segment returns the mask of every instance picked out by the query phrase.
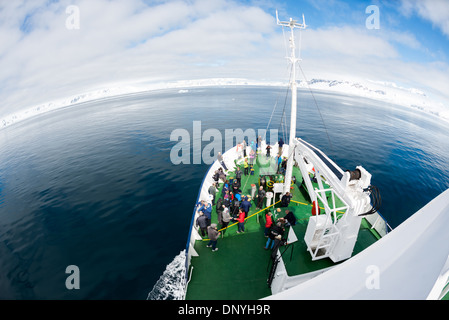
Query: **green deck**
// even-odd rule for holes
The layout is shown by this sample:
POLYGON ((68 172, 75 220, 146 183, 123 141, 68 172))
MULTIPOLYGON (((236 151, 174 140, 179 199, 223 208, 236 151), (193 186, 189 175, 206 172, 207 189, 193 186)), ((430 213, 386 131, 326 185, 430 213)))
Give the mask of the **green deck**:
MULTIPOLYGON (((217 246, 219 250, 215 252, 206 247, 208 241, 196 241, 195 249, 200 256, 192 257, 191 264, 192 272, 190 281, 188 285, 186 299, 191 300, 225 300, 229 299, 238 300, 256 300, 272 294, 267 284, 271 250, 265 250, 264 247, 267 240, 264 236, 265 214, 266 210, 256 210, 256 203, 252 200, 252 206, 245 224, 245 233, 237 234, 237 225, 230 224, 222 237, 219 238, 217 246)), ((286 209, 293 211, 298 222, 293 228, 299 240, 285 252, 283 258, 289 276, 306 273, 335 265, 329 258, 312 261, 304 240, 304 236, 312 207, 303 188, 299 184, 301 180, 301 174, 298 168, 294 168, 293 173, 297 180, 292 193, 293 197, 288 208, 282 208, 280 214, 275 218, 284 217, 286 209)), ((364 218, 354 250, 353 255, 358 253, 378 240, 379 236, 373 232, 368 223, 364 218)), ((256 164, 254 175, 242 176, 242 194, 249 195, 251 190, 251 184, 259 185, 259 168, 256 164)), ((214 208, 212 214, 212 222, 217 223, 217 215, 214 208)), ((273 212, 281 204, 280 203, 269 209, 273 212)), ((216 196, 221 195, 222 183, 216 196)), ((228 177, 233 177, 232 172, 228 171, 228 177)), ((281 253, 287 247, 281 247, 281 253)))

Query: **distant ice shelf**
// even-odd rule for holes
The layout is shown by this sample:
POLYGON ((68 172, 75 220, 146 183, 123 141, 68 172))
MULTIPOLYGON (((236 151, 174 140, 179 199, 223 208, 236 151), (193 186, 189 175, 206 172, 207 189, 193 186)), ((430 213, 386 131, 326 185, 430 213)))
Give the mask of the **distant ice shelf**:
MULTIPOLYGON (((170 82, 127 84, 120 84, 104 89, 95 90, 55 101, 39 104, 10 114, 0 119, 0 129, 40 114, 81 103, 107 98, 150 91, 168 89, 179 89, 178 93, 186 94, 189 93, 189 88, 202 87, 227 86, 269 86, 284 87, 288 85, 284 82, 262 81, 257 81, 239 78, 214 78, 210 79, 203 79, 185 80, 170 82)), ((299 88, 321 91, 325 91, 369 98, 416 109, 436 116, 449 123, 449 106, 431 99, 426 93, 419 89, 402 87, 392 82, 387 82, 370 80, 356 81, 325 79, 312 79, 307 82, 302 80, 298 82, 299 88)))

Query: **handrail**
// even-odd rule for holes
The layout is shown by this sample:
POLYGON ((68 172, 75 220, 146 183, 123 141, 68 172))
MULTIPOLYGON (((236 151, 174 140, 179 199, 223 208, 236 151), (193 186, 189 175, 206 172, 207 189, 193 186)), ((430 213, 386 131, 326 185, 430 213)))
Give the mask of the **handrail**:
MULTIPOLYGON (((280 201, 274 203, 271 205, 256 212, 245 218, 245 221, 259 213, 274 206, 280 202, 282 200, 278 200, 280 201)), ((219 230, 218 230, 219 232, 227 229, 238 224, 238 222, 231 224, 226 227, 219 230)), ((202 241, 208 241, 211 239, 202 239, 202 241)))

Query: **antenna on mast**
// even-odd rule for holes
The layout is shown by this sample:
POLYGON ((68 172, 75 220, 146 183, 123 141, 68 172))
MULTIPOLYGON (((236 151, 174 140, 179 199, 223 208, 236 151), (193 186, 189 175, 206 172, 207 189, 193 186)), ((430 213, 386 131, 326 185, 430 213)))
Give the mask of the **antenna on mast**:
POLYGON ((291 18, 290 19, 289 21, 280 21, 278 16, 278 12, 276 9, 276 16, 277 24, 279 25, 286 26, 291 28, 295 28, 306 29, 307 27, 305 20, 304 14, 302 15, 303 21, 303 23, 301 24, 291 18))
POLYGON ((289 27, 291 31, 290 45, 291 51, 291 56, 287 59, 289 59, 292 65, 292 69, 290 85, 291 90, 292 94, 291 113, 289 145, 289 154, 288 158, 284 184, 283 190, 283 194, 290 191, 290 188, 292 176, 292 172, 294 161, 294 155, 293 150, 295 146, 294 142, 296 133, 297 97, 296 67, 296 63, 301 59, 296 58, 295 49, 296 48, 295 44, 294 29, 296 28, 301 29, 305 29, 306 27, 304 15, 303 16, 303 23, 299 23, 291 18, 289 21, 280 21, 278 16, 278 12, 276 9, 276 16, 277 24, 284 27, 289 27))

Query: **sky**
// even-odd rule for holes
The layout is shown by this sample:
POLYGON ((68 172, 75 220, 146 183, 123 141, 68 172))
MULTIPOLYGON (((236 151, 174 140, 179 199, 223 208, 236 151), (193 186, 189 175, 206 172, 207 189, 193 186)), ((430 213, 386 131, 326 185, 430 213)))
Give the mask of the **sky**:
POLYGON ((241 78, 260 81, 288 81, 285 40, 283 28, 276 25, 275 12, 277 8, 281 20, 296 19, 301 20, 304 13, 308 28, 301 32, 301 66, 308 79, 369 80, 395 83, 400 86, 419 89, 449 106, 449 0, 373 0, 369 1, 317 0, 188 0, 184 1, 132 0, 0 0, 0 117, 43 103, 83 93, 124 84, 155 83, 195 79, 224 78, 241 78), (378 15, 366 9, 371 5, 376 6, 378 15))

